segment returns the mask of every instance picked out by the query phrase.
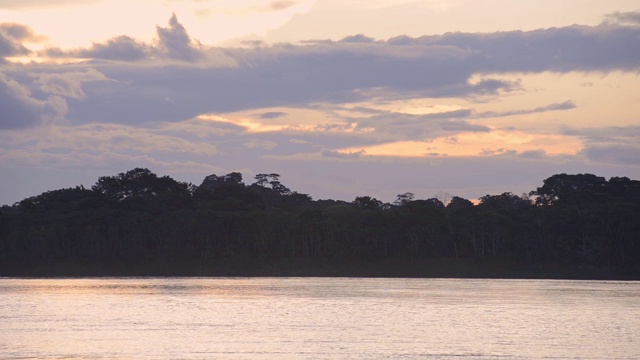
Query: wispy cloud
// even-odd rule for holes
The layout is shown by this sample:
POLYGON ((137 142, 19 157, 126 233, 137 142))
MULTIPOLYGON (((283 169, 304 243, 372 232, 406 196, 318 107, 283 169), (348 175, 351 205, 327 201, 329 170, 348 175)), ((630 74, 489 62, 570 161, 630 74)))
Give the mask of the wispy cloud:
POLYGON ((614 24, 631 25, 640 26, 640 12, 614 12, 616 13, 606 14, 604 24, 614 24))
POLYGON ((569 100, 561 103, 557 103, 551 104, 545 106, 541 106, 531 109, 516 110, 499 112, 490 111, 481 113, 478 113, 475 117, 481 118, 498 117, 502 117, 518 115, 531 114, 552 111, 570 110, 576 108, 576 106, 573 101, 569 100))

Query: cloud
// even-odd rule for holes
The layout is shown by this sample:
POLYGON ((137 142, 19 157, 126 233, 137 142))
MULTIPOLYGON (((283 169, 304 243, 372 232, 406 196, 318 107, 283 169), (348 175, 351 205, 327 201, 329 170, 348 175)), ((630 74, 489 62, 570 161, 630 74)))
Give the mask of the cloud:
POLYGON ((545 150, 529 150, 521 152, 519 156, 526 159, 542 159, 547 155, 545 150))
POLYGON ((434 36, 427 36, 411 39, 402 38, 404 45, 421 46, 447 45, 471 50, 477 55, 473 57, 477 64, 478 70, 503 72, 508 71, 551 71, 590 70, 633 69, 640 66, 640 49, 638 48, 640 28, 635 26, 627 26, 616 24, 603 24, 599 26, 583 26, 575 25, 567 27, 544 29, 529 31, 514 31, 483 34, 465 33, 451 33, 434 36))
POLYGON ((141 167, 141 163, 135 164, 133 160, 137 159, 146 163, 155 162, 170 163, 184 162, 180 169, 185 170, 190 168, 194 170, 209 167, 207 160, 218 154, 218 147, 207 138, 199 138, 187 133, 181 134, 170 127, 146 128, 107 124, 90 124, 92 125, 70 126, 51 125, 29 130, 15 130, 11 132, 0 132, 0 166, 24 166, 76 168, 85 167, 94 169, 98 167, 112 167, 119 164, 119 159, 129 159, 125 163, 141 167))
POLYGON ((109 80, 106 76, 94 69, 88 69, 85 71, 71 72, 51 74, 43 73, 32 74, 35 79, 35 83, 39 85, 39 89, 49 94, 57 95, 78 100, 85 98, 86 94, 82 88, 82 83, 93 81, 105 81, 109 80))
POLYGON ((24 55, 28 55, 31 51, 25 47, 21 43, 25 38, 30 36, 30 31, 28 27, 15 24, 0 24, 0 59, 6 57, 24 55))
POLYGON ((266 112, 261 114, 258 116, 262 119, 273 119, 286 116, 289 115, 285 112, 266 112))
POLYGON ((362 34, 356 34, 358 35, 349 36, 344 38, 339 42, 346 43, 371 43, 375 42, 375 38, 368 37, 362 34))
POLYGON ((272 11, 278 11, 287 9, 295 5, 296 5, 296 1, 284 0, 275 0, 277 1, 273 1, 268 5, 268 9, 272 11))
POLYGON ((498 112, 490 111, 480 113, 473 117, 482 118, 505 117, 509 116, 529 114, 546 112, 551 111, 557 111, 575 109, 576 107, 575 103, 571 100, 567 100, 567 101, 560 103, 549 104, 549 105, 537 107, 533 109, 517 110, 498 112))
POLYGON ((105 1, 103 0, 18 0, 20 1, 12 0, 0 0, 0 9, 8 9, 13 10, 38 7, 36 8, 51 7, 71 6, 76 5, 85 5, 91 3, 97 3, 105 1))
MULTIPOLYGON (((490 34, 454 34, 411 39, 406 45, 394 45, 393 41, 368 43, 328 42, 296 46, 284 45, 246 49, 225 49, 224 53, 233 59, 239 65, 231 68, 177 67, 170 72, 157 68, 146 68, 127 73, 130 86, 119 85, 116 93, 128 93, 144 108, 160 107, 165 114, 176 112, 176 119, 182 119, 206 112, 223 112, 279 106, 304 105, 315 102, 343 103, 361 101, 379 97, 459 97, 490 96, 503 92, 521 90, 520 83, 494 79, 484 79, 477 83, 469 82, 473 75, 484 72, 609 71, 615 69, 629 70, 640 67, 640 29, 617 26, 598 26, 594 27, 572 27, 524 32, 513 32, 490 34), (162 98, 185 98, 174 106, 160 105, 146 95, 141 99, 140 93, 149 94, 146 83, 163 83, 166 93, 162 98), (190 94, 188 100, 183 94, 190 94)), ((134 108, 133 104, 123 104, 122 109, 134 108)), ((186 37, 179 44, 186 44, 186 37)), ((174 53, 190 53, 182 50, 174 53)))
POLYGON ((275 142, 267 140, 255 139, 244 143, 243 146, 248 149, 264 149, 269 150, 274 148, 279 145, 275 142))
POLYGON ((178 20, 174 13, 166 27, 156 26, 157 37, 153 43, 144 43, 129 36, 123 35, 112 38, 102 43, 98 42, 87 48, 72 49, 48 48, 41 52, 41 56, 52 58, 72 59, 77 63, 77 59, 88 59, 91 64, 99 64, 113 66, 128 66, 120 63, 135 63, 130 65, 137 66, 141 64, 162 67, 169 65, 177 66, 183 63, 189 63, 202 68, 211 67, 229 67, 237 65, 234 60, 217 48, 207 48, 190 37, 185 28, 178 20))
POLYGON ((373 131, 368 137, 376 139, 381 142, 393 140, 393 141, 404 140, 416 140, 421 141, 450 135, 462 132, 487 132, 491 129, 483 125, 471 124, 459 118, 467 118, 472 111, 463 108, 462 110, 440 113, 421 115, 394 113, 390 113, 363 118, 355 118, 349 120, 357 123, 357 129, 372 129, 373 131))
POLYGON ((179 23, 175 14, 175 12, 169 21, 168 28, 158 27, 157 28, 159 47, 165 54, 168 58, 192 62, 197 60, 203 57, 203 54, 199 48, 199 46, 192 41, 183 25, 179 23))
POLYGON ((108 80, 104 75, 93 69, 82 71, 75 71, 56 73, 50 73, 39 71, 22 74, 13 78, 0 72, 0 107, 2 111, 0 115, 0 129, 18 129, 56 122, 64 122, 69 111, 69 104, 65 98, 78 100, 82 100, 86 95, 82 88, 83 84, 87 82, 108 80), (24 84, 29 82, 30 88, 24 84))
POLYGON ((151 50, 149 46, 143 44, 128 36, 123 35, 109 40, 104 44, 95 44, 89 49, 77 51, 72 54, 78 57, 85 58, 89 58, 109 60, 136 61, 142 60, 149 57, 151 50))
POLYGON ((0 74, 0 107, 2 111, 0 115, 0 129, 9 129, 27 127, 35 124, 39 122, 41 113, 44 106, 42 102, 32 98, 29 91, 17 82, 7 78, 0 74))
POLYGON ((586 145, 581 154, 593 161, 608 164, 617 164, 640 165, 640 126, 611 126, 613 127, 587 128, 578 129, 565 127, 562 131, 563 134, 583 138, 586 145))
POLYGON ((0 110, 0 129, 17 129, 29 127, 62 119, 66 114, 68 110, 68 106, 64 99, 57 96, 50 96, 43 100, 33 97, 30 90, 18 82, 0 73, 0 110))
MULTIPOLYGON (((134 123, 165 121, 180 121, 204 114, 218 114, 244 110, 280 107, 304 107, 320 103, 337 105, 358 102, 413 98, 463 98, 482 101, 507 93, 526 91, 518 81, 492 78, 487 73, 633 70, 640 68, 640 27, 615 25, 583 26, 484 34, 462 33, 378 41, 357 37, 349 41, 324 41, 300 45, 282 44, 249 48, 207 48, 192 40, 174 15, 170 20, 168 27, 158 27, 158 41, 154 44, 144 44, 127 37, 119 37, 86 49, 73 50, 75 55, 92 56, 103 61, 67 65, 60 67, 33 64, 13 71, 39 71, 60 74, 92 68, 114 81, 82 83, 82 94, 76 93, 70 103, 69 119, 76 124, 88 121, 134 123)), ((575 104, 566 102, 528 110, 524 113, 571 109, 575 104)))
POLYGON ((584 138, 589 144, 621 144, 619 143, 635 144, 640 143, 640 126, 611 126, 609 127, 575 128, 565 127, 561 131, 563 135, 577 136, 584 138))
POLYGON ((636 26, 640 25, 640 12, 617 12, 605 15, 604 20, 604 24, 611 24, 632 25, 636 25, 636 26))
POLYGON ((13 23, 2 23, 0 26, 0 33, 4 34, 4 35, 17 41, 28 41, 37 42, 43 40, 43 37, 35 34, 31 28, 25 25, 13 23))
POLYGON ((128 154, 107 152, 95 154, 73 151, 66 153, 29 152, 19 150, 0 154, 0 162, 5 166, 29 166, 53 169, 81 169, 89 167, 93 169, 111 169, 115 168, 124 169, 130 169, 136 167, 145 167, 157 169, 166 172, 187 172, 208 173, 219 172, 221 168, 213 165, 191 161, 164 161, 145 154, 128 154))
POLYGON ((326 158, 349 159, 357 159, 366 154, 365 150, 354 151, 344 152, 340 152, 333 150, 327 149, 323 149, 321 152, 321 156, 326 158))
POLYGON ((581 153, 591 160, 594 161, 607 164, 625 164, 629 165, 640 166, 640 146, 634 145, 595 145, 587 147, 586 149, 581 153))

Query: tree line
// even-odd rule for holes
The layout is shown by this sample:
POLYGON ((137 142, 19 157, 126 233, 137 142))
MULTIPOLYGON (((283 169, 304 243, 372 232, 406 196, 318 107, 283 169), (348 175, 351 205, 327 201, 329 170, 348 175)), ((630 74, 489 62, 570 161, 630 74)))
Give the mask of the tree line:
POLYGON ((604 178, 591 174, 558 174, 545 179, 542 185, 529 193, 518 196, 509 192, 481 197, 477 205, 462 197, 420 199, 407 192, 398 195, 395 203, 385 203, 370 196, 358 196, 351 202, 336 200, 313 200, 309 195, 292 191, 281 182, 279 174, 257 174, 252 184, 245 184, 241 173, 207 176, 199 186, 155 174, 148 169, 137 168, 114 176, 102 176, 89 190, 81 186, 46 192, 0 208, 0 261, 25 266, 44 263, 70 263, 93 262, 102 263, 131 262, 143 264, 160 260, 172 263, 191 262, 214 263, 222 259, 247 259, 247 267, 255 259, 328 259, 344 261, 375 261, 389 259, 415 261, 439 258, 479 259, 490 261, 508 261, 524 264, 560 264, 613 269, 632 277, 640 275, 640 182, 623 177, 604 178))

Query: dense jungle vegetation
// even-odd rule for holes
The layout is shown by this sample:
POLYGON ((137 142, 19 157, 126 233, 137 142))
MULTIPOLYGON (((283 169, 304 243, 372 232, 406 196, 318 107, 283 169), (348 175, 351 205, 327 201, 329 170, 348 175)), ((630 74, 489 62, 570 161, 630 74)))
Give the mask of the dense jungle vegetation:
POLYGON ((476 276, 572 277, 572 273, 553 274, 554 266, 584 270, 585 277, 622 278, 640 278, 640 182, 624 177, 605 178, 590 174, 557 174, 544 180, 542 186, 522 196, 509 193, 482 196, 478 205, 460 197, 417 199, 410 193, 400 194, 392 205, 368 196, 357 197, 351 202, 331 200, 314 200, 308 195, 292 191, 280 182, 279 174, 258 174, 252 184, 245 184, 240 173, 208 176, 197 186, 154 174, 149 169, 137 168, 124 173, 101 177, 91 189, 79 187, 49 191, 0 208, 0 275, 181 275, 284 275, 474 276, 475 266, 466 272, 457 272, 455 266, 466 264, 504 265, 507 272, 479 272, 476 276))

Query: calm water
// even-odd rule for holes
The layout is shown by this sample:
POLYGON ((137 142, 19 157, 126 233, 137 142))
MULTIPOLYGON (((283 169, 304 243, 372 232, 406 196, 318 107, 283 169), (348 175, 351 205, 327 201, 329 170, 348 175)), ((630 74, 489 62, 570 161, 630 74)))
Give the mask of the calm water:
POLYGON ((214 278, 8 279, 0 279, 0 358, 99 359, 454 359, 640 359, 640 282, 484 280, 404 279, 280 278, 227 279, 214 278))

